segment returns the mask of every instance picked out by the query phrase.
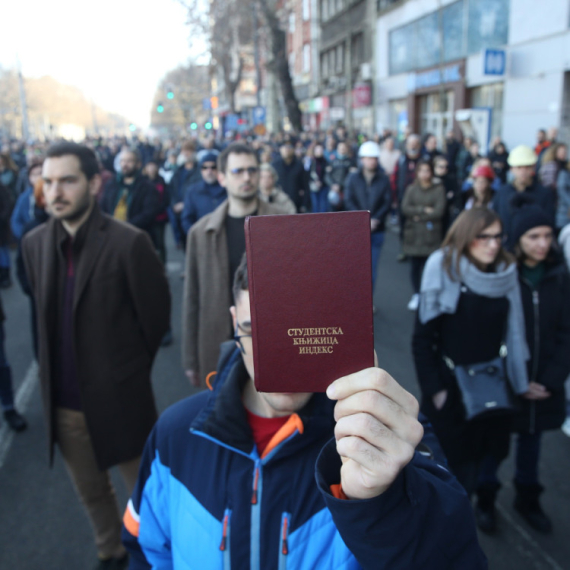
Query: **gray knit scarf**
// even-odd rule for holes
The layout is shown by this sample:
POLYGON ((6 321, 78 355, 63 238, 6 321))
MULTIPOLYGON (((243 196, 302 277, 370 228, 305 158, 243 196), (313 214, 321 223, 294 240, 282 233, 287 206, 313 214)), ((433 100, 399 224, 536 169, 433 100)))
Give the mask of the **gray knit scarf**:
POLYGON ((528 389, 527 362, 530 356, 525 336, 525 324, 516 265, 502 266, 495 273, 486 273, 481 271, 465 257, 461 257, 459 266, 461 278, 457 278, 454 261, 452 268, 453 280, 443 266, 444 250, 440 249, 433 253, 427 261, 422 278, 419 317, 421 322, 425 323, 443 314, 451 314, 455 313, 463 284, 476 294, 492 298, 507 297, 510 307, 506 333, 507 361, 507 371, 510 383, 516 394, 524 394, 528 389))

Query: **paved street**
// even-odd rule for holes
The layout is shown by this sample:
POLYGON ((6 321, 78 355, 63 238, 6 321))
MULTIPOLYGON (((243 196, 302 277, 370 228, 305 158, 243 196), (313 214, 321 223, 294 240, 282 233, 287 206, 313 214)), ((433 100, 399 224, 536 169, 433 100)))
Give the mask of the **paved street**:
MULTIPOLYGON (((29 330, 29 305, 18 285, 1 294, 6 312, 7 353, 12 366, 19 399, 30 425, 26 432, 14 436, 4 428, 0 426, 0 570, 89 570, 96 558, 88 523, 75 496, 61 459, 57 454, 53 470, 48 468, 42 414, 36 368, 32 364, 32 355, 29 330)), ((543 537, 529 529, 512 509, 513 488, 511 483, 512 463, 507 461, 502 470, 504 487, 500 497, 500 532, 495 538, 481 537, 481 542, 490 560, 490 568, 502 570, 562 570, 570 567, 570 542, 566 538, 570 533, 570 440, 560 432, 546 434, 544 441, 543 481, 547 489, 543 502, 545 509, 553 518, 555 533, 550 537, 543 537)), ((380 363, 408 389, 419 396, 410 349, 413 315, 405 309, 411 292, 408 275, 409 265, 396 263, 397 238, 389 232, 380 265, 380 273, 375 296, 376 312, 376 347, 380 363)), ((180 334, 182 254, 171 247, 168 269, 173 299, 173 326, 175 341, 172 346, 161 350, 155 364, 153 378, 159 409, 164 410, 167 406, 192 393, 180 367, 180 334)), ((127 500, 118 477, 114 472, 122 509, 127 500)))

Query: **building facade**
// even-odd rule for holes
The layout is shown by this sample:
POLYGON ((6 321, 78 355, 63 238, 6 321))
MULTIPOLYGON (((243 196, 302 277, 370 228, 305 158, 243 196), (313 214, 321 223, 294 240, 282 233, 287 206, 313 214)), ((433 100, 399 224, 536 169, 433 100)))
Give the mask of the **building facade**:
POLYGON ((548 10, 533 0, 379 0, 376 27, 376 72, 375 81, 376 129, 391 128, 401 131, 407 126, 421 134, 432 132, 442 141, 446 131, 452 128, 458 131, 466 125, 456 120, 469 115, 456 114, 461 109, 481 109, 489 119, 479 142, 484 147, 495 136, 501 137, 509 147, 522 143, 534 143, 537 129, 558 125, 567 138, 570 133, 570 2, 566 0, 548 0, 548 10))
POLYGON ((321 128, 327 128, 342 122, 350 128, 371 132, 374 126, 373 91, 372 79, 373 75, 373 39, 376 8, 376 0, 318 0, 318 20, 320 27, 319 62, 319 96, 312 101, 307 111, 315 116, 314 123, 321 128))

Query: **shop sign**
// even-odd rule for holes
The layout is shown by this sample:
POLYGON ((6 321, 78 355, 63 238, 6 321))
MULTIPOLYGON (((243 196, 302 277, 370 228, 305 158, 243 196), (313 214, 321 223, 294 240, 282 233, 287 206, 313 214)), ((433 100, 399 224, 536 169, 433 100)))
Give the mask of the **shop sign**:
POLYGON ((371 86, 365 83, 361 83, 356 85, 352 92, 352 106, 354 109, 371 106, 371 86))
POLYGON ((506 68, 506 54, 505 50, 499 49, 485 49, 483 52, 483 75, 501 76, 504 75, 506 68))
POLYGON ((331 110, 329 115, 331 120, 343 120, 345 117, 345 111, 344 107, 333 107, 329 109, 331 110))
POLYGON ((264 125, 266 121, 266 108, 262 106, 258 106, 253 108, 252 114, 253 118, 253 124, 256 125, 264 125))
POLYGON ((460 64, 453 64, 442 69, 444 70, 436 69, 423 72, 409 74, 408 79, 408 91, 411 92, 448 83, 453 83, 461 81, 462 77, 460 64))

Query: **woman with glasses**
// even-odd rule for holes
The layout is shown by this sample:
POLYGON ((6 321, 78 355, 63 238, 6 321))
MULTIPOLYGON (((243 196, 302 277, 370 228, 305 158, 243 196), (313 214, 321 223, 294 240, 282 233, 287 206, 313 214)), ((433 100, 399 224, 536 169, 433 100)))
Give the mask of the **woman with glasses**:
POLYGON ((528 391, 527 360, 529 355, 524 332, 524 319, 516 267, 513 257, 503 248, 502 224, 496 213, 486 208, 474 208, 460 214, 450 229, 440 249, 433 253, 428 260, 423 275, 419 310, 412 342, 414 360, 422 395, 422 410, 431 421, 448 460, 450 468, 469 494, 478 494, 477 520, 481 509, 493 504, 497 488, 478 486, 478 478, 482 459, 490 455, 497 465, 508 456, 511 416, 508 412, 487 414, 468 420, 455 373, 455 367, 489 362, 503 354, 502 345, 507 349, 505 366, 512 389, 520 395, 528 391))
MULTIPOLYGON (((544 533, 552 532, 552 523, 541 507, 539 497, 543 490, 538 474, 542 434, 545 430, 559 429, 565 418, 565 396, 564 383, 570 372, 570 277, 562 254, 553 242, 554 232, 550 218, 543 210, 524 195, 518 195, 513 204, 513 235, 526 327, 526 337, 530 352, 530 359, 527 364, 529 383, 528 391, 519 397, 519 409, 513 419, 513 429, 517 434, 514 484, 516 492, 514 507, 534 530, 544 533)), ((498 465, 491 457, 484 461, 481 478, 485 485, 499 487, 497 475, 498 465)))

